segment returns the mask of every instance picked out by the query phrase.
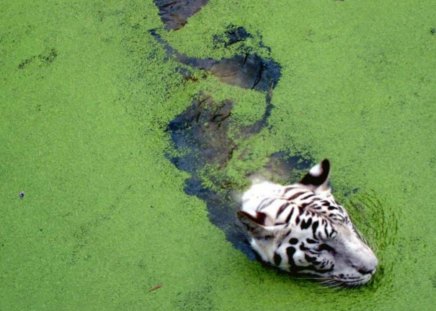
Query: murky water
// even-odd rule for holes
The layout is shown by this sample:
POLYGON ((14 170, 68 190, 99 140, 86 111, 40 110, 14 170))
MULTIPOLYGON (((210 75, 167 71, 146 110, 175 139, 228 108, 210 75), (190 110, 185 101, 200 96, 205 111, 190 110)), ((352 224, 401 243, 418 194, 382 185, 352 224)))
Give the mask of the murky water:
POLYGON ((171 310, 368 310, 432 310, 435 300, 435 219, 433 181, 435 173, 435 67, 434 5, 429 1, 417 3, 362 3, 349 1, 276 3, 241 1, 233 5, 211 1, 189 1, 192 7, 180 7, 181 1, 40 3, 24 6, 8 1, 0 3, 0 108, 0 185, 2 217, 0 223, 0 310, 106 309, 171 310), (371 284, 356 290, 332 289, 304 279, 296 279, 256 262, 235 220, 235 194, 247 185, 247 175, 258 173, 281 183, 296 180, 313 162, 326 157, 331 158, 333 191, 380 258, 380 268, 371 284))

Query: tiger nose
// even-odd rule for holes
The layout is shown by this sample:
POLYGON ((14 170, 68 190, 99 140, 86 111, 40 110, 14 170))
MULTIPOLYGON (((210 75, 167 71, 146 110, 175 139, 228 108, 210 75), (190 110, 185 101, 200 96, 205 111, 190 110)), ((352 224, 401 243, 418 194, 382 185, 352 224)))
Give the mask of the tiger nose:
POLYGON ((360 252, 358 252, 359 256, 356 259, 352 265, 352 267, 358 271, 360 273, 364 275, 367 274, 373 274, 375 271, 378 264, 378 260, 374 253, 370 248, 365 245, 365 247, 361 248, 360 252))
POLYGON ((373 274, 375 271, 375 269, 360 268, 362 269, 357 269, 358 272, 364 275, 367 274, 373 274))
POLYGON ((353 269, 354 268, 360 273, 364 275, 367 274, 374 274, 376 270, 377 264, 378 266, 378 261, 376 257, 375 256, 371 256, 373 257, 368 258, 364 264, 358 265, 353 265, 353 269))

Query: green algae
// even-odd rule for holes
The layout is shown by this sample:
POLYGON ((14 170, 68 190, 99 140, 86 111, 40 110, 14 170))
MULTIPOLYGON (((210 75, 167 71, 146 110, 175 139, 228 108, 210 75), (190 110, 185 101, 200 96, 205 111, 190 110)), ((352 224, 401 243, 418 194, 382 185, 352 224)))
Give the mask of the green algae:
MULTIPOLYGON (((182 52, 195 57, 228 57, 234 52, 214 47, 213 36, 222 33, 230 24, 243 26, 252 33, 260 35, 284 70, 273 97, 272 128, 240 143, 249 150, 251 163, 232 159, 226 175, 239 181, 243 172, 266 161, 266 156, 279 150, 297 150, 317 158, 329 157, 333 164, 332 178, 336 193, 353 186, 361 191, 344 202, 360 229, 375 248, 381 261, 381 269, 372 285, 356 290, 335 290, 304 280, 297 280, 249 260, 226 241, 223 233, 209 222, 204 202, 183 192, 185 173, 178 171, 164 156, 171 146, 165 129, 169 121, 186 108, 199 91, 211 92, 216 100, 234 98, 237 120, 254 120, 263 113, 264 96, 220 83, 217 79, 198 73, 198 81, 184 81, 176 71, 178 64, 169 58, 148 34, 148 29, 162 27, 153 2, 72 2, 67 4, 51 1, 22 4, 4 0, 0 5, 0 143, 0 310, 109 310, 113 309, 152 310, 327 310, 431 310, 435 300, 435 221, 433 179, 435 172, 435 146, 432 138, 435 128, 436 41, 430 30, 434 25, 434 2, 302 1, 259 2, 241 1, 231 7, 226 2, 211 1, 179 31, 166 33, 165 38, 182 52), (27 193, 23 199, 18 198, 21 190, 27 193)), ((249 46, 256 50, 256 41, 249 46)))

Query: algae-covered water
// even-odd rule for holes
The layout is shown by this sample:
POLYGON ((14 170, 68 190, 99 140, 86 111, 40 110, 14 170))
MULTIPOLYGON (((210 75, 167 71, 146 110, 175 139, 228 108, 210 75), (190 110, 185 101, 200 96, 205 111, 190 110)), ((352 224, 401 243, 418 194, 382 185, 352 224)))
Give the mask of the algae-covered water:
MULTIPOLYGON (((164 26, 154 1, 0 1, 0 310, 433 310, 436 300, 436 218, 434 180, 436 173, 436 5, 434 1, 209 1, 176 31, 164 26), (223 224, 214 218, 214 206, 201 194, 193 193, 186 182, 192 178, 215 194, 245 185, 247 174, 265 165, 272 154, 283 154, 311 162, 328 157, 333 164, 332 181, 335 194, 348 209, 380 259, 380 267, 372 283, 359 289, 329 288, 307 280, 296 279, 258 263, 231 238, 232 219, 223 224), (228 156, 205 163, 201 157, 194 167, 182 162, 192 144, 178 145, 168 126, 201 97, 230 109, 232 118, 218 142, 226 142, 230 149, 211 147, 215 155, 225 149, 228 156), (229 82, 227 74, 206 66, 212 60, 234 60, 242 53, 273 67, 273 75, 266 71, 266 80, 278 83, 248 86, 243 80, 229 82), (250 135, 241 136, 240 129, 251 129, 250 135)), ((229 216, 234 211, 220 206, 229 216)))

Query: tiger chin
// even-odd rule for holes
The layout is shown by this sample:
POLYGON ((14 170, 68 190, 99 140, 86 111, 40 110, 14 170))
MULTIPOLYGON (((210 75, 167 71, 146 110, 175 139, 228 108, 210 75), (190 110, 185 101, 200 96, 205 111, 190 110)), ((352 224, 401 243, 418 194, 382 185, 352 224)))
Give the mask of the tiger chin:
POLYGON ((330 169, 330 162, 326 159, 313 167, 298 183, 284 186, 266 181, 256 182, 242 195, 242 208, 237 214, 239 219, 246 229, 248 234, 251 246, 262 260, 280 269, 296 274, 303 274, 319 280, 328 285, 352 287, 358 286, 368 283, 375 273, 378 261, 374 253, 366 243, 352 223, 346 210, 335 201, 328 184, 330 169))

